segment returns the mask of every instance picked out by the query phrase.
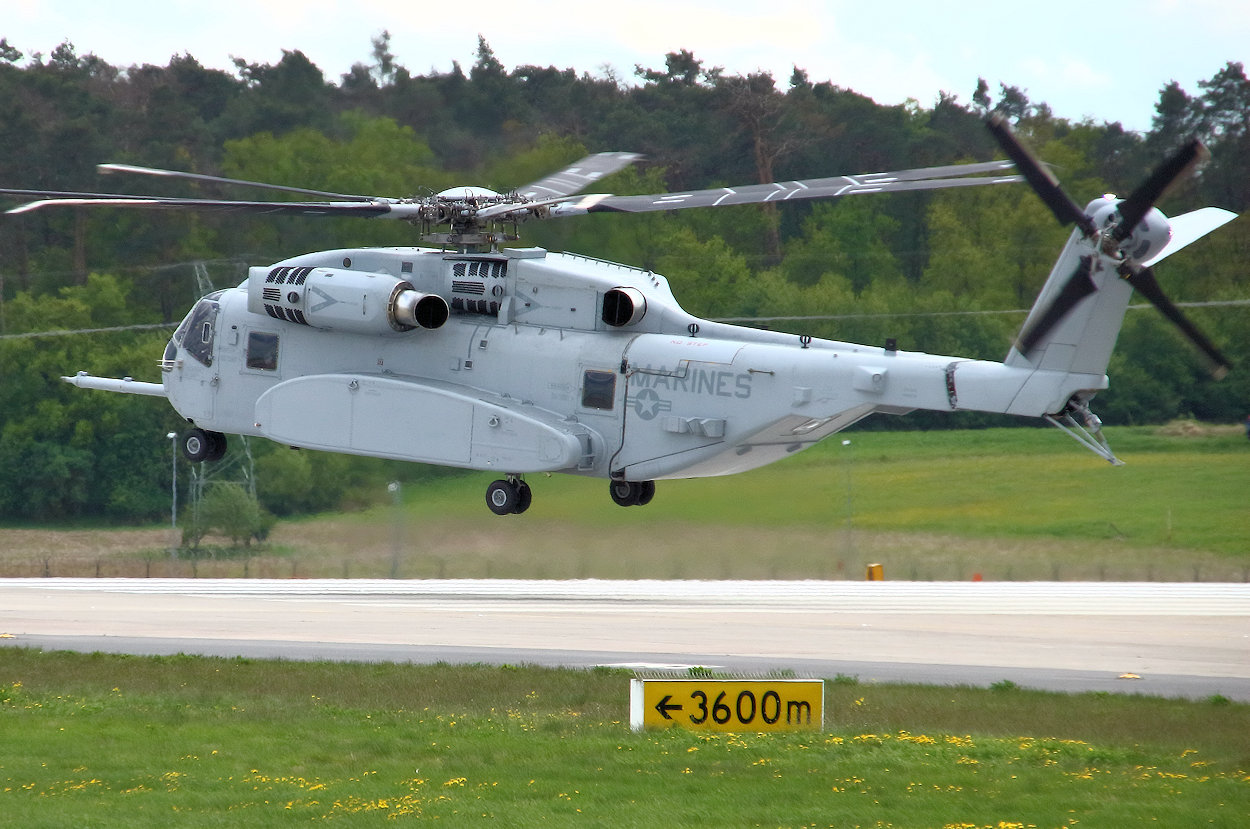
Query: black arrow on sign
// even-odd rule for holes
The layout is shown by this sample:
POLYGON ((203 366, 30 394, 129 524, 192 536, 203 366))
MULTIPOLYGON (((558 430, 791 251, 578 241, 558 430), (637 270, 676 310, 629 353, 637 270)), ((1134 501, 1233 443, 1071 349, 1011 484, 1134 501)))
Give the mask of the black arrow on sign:
POLYGON ((672 719, 669 712, 672 711, 681 711, 684 707, 679 704, 670 704, 671 695, 666 695, 655 705, 655 710, 665 719, 672 719))

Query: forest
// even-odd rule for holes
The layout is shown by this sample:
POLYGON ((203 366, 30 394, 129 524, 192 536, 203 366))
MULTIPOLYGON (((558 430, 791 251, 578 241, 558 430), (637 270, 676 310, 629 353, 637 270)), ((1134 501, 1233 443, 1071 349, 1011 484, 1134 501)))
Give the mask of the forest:
MULTIPOLYGON (((1228 62, 1190 92, 1173 81, 1160 90, 1150 131, 1142 135, 1112 123, 1066 121, 1016 87, 969 78, 969 90, 889 107, 795 66, 789 78, 729 74, 685 51, 666 54, 657 68, 638 66, 630 79, 537 65, 506 69, 481 37, 472 66, 416 76, 398 64, 384 32, 349 73, 331 80, 299 50, 270 65, 236 60, 234 73, 205 67, 185 53, 162 65, 115 67, 65 42, 45 56, 0 39, 0 187, 231 198, 258 197, 240 186, 98 174, 97 163, 118 162, 346 193, 409 197, 468 183, 507 192, 593 152, 617 150, 643 153, 643 162, 602 182, 603 193, 650 193, 991 160, 1002 155, 984 125, 989 113, 1002 113, 1081 204, 1103 193, 1128 193, 1162 159, 1194 135, 1206 142, 1213 159, 1159 205, 1170 216, 1205 205, 1243 212, 1250 201, 1250 83, 1241 63, 1228 62)), ((201 293, 241 282, 248 268, 319 248, 419 244, 414 229, 402 223, 77 208, 0 216, 0 521, 151 520, 169 512, 171 431, 181 428, 177 415, 157 400, 74 390, 58 379, 78 371, 159 382, 158 358, 174 326, 201 293)), ((905 349, 1001 360, 1068 234, 1024 184, 946 192, 859 196, 820 203, 632 215, 602 214, 522 226, 519 244, 580 253, 650 269, 668 277, 678 298, 691 313, 856 342, 895 340, 905 349)), ((1229 377, 1214 383, 1198 353, 1152 308, 1130 309, 1109 372, 1113 384, 1093 404, 1107 424, 1145 424, 1185 417, 1231 424, 1250 413, 1249 228, 1239 219, 1158 268, 1162 285, 1234 363, 1229 377)), ((380 480, 414 480, 445 473, 431 468, 304 452, 252 441, 260 503, 280 513, 342 507, 380 480)), ((1003 424, 989 416, 871 418, 863 427, 929 429, 1003 424)), ((23 201, 5 196, 0 210, 23 201)))

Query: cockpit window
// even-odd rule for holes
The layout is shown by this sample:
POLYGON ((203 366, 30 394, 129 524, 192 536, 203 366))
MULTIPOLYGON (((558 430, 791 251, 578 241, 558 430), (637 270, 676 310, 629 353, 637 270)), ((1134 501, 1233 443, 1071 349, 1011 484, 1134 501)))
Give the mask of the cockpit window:
POLYGON ((189 355, 206 366, 212 366, 216 320, 219 308, 217 300, 221 293, 207 295, 199 301, 175 334, 175 341, 181 335, 181 344, 189 355))

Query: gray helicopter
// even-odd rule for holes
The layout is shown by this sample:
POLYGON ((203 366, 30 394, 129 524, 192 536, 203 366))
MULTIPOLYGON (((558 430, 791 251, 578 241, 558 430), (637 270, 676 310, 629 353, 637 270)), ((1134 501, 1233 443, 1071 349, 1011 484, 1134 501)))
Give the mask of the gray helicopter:
POLYGON ((1105 459, 1118 464, 1088 403, 1109 381, 1104 373, 1134 288, 1180 326, 1222 376, 1229 363, 1162 292, 1150 269, 1155 263, 1236 217, 1209 207, 1168 220, 1153 204, 1206 155, 1198 141, 1183 147, 1124 200, 1104 195, 1081 208, 1062 191, 1053 175, 1019 144, 1005 121, 994 117, 988 125, 1011 160, 647 196, 582 195, 600 180, 640 158, 631 153, 599 153, 513 193, 465 186, 420 199, 392 199, 309 190, 123 165, 101 165, 105 171, 180 177, 293 191, 319 200, 259 202, 0 189, 0 194, 37 199, 9 213, 63 205, 401 219, 419 227, 429 247, 356 248, 308 253, 251 270, 242 285, 200 298, 176 330, 160 362, 162 383, 79 375, 63 378, 77 387, 164 397, 190 426, 180 445, 192 462, 221 459, 228 434, 260 436, 290 446, 497 472, 485 502, 498 515, 524 513, 532 499, 525 474, 555 472, 607 478, 612 499, 623 507, 650 503, 657 480, 727 475, 769 464, 803 450, 873 413, 974 410, 1044 418, 1105 459), (1014 343, 1002 362, 903 351, 750 328, 696 318, 681 308, 663 276, 631 266, 537 248, 507 247, 522 221, 599 212, 638 212, 831 198, 872 193, 1006 184, 1023 180, 1032 186, 1061 222, 1076 225, 1014 343))

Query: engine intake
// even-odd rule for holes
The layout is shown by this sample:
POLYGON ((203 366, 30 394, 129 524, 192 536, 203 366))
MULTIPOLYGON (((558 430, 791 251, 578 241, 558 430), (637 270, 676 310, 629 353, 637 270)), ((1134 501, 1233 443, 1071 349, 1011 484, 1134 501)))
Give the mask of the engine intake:
POLYGON ((601 319, 608 325, 615 327, 621 327, 637 324, 646 315, 646 299, 644 294, 636 288, 628 287, 616 287, 604 293, 601 319))
POLYGON ((324 268, 281 266, 272 268, 251 268, 249 272, 248 295, 248 311, 292 323, 323 329, 368 334, 387 334, 421 329, 437 329, 447 322, 449 314, 447 302, 440 295, 418 292, 411 283, 387 274, 324 268))

